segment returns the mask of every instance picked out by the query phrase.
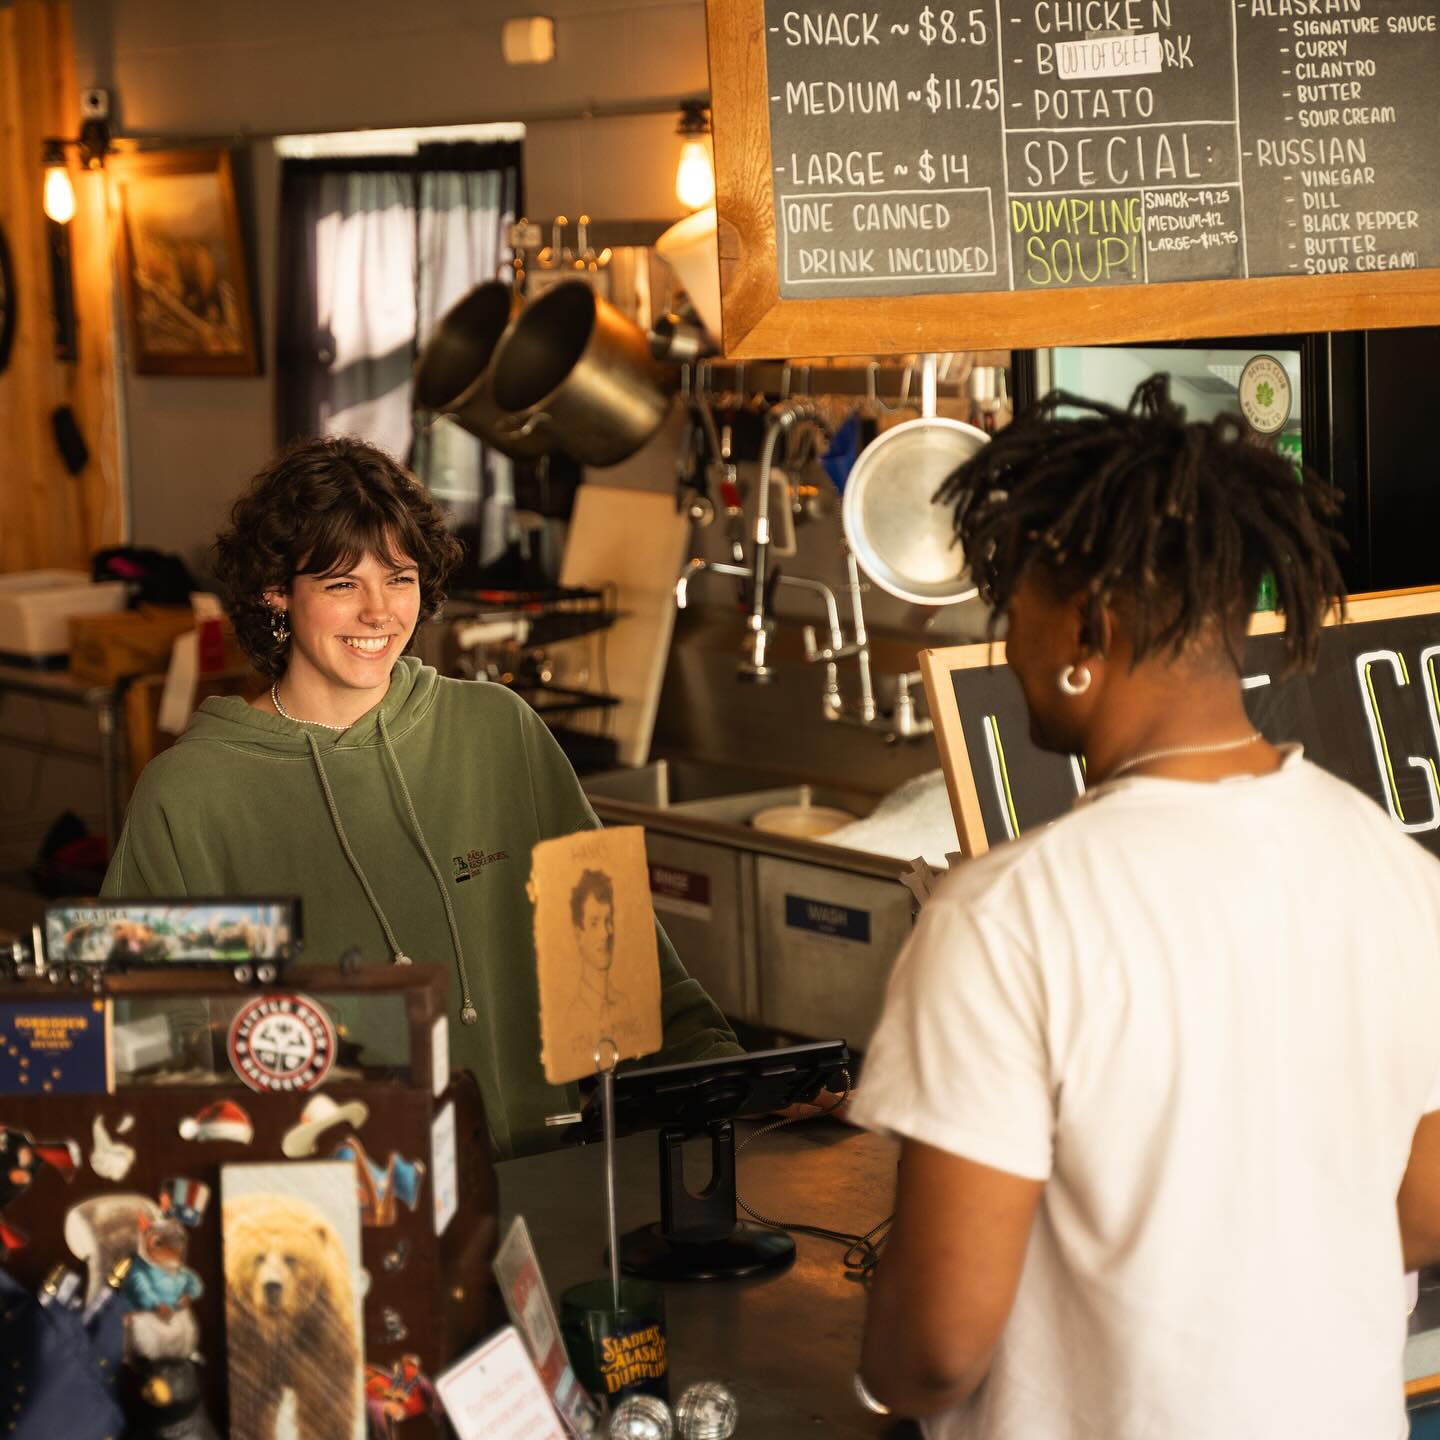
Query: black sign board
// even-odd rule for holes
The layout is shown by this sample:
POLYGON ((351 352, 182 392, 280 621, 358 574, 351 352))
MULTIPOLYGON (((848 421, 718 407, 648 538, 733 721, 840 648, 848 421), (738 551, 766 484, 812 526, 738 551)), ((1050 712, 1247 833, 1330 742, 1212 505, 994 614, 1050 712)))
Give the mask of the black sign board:
MULTIPOLYGON (((1440 855, 1440 592, 1354 601, 1348 623, 1326 627, 1315 671, 1283 680, 1283 643, 1271 616, 1260 622, 1269 633, 1252 633, 1246 646, 1244 680, 1247 708, 1256 727, 1273 743, 1300 741, 1308 758, 1363 791, 1428 848, 1440 855)), ((1066 812, 1086 783, 1081 761, 1041 751, 1030 742, 1024 698, 997 645, 998 664, 986 665, 991 646, 971 646, 926 652, 921 661, 963 849, 969 855, 1038 827, 1066 812)))
POLYGON ((868 7, 837 0, 763 0, 779 296, 791 299, 1074 289, 1261 277, 1380 274, 1440 267, 1440 148, 1435 135, 1436 93, 1440 86, 1440 4, 1435 0, 981 0, 874 0, 868 7))

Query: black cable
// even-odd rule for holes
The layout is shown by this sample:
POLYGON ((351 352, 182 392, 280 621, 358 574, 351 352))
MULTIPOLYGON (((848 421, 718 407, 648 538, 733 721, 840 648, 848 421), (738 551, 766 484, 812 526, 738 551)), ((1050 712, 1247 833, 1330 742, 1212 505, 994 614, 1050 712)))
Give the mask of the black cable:
MULTIPOLYGON (((847 1246, 841 1261, 851 1277, 867 1282, 876 1265, 894 1219, 893 1214, 887 1216, 862 1235, 805 1223, 780 1221, 766 1216, 751 1207, 740 1195, 737 1186, 736 1203, 752 1219, 769 1228, 793 1234, 801 1234, 847 1246)), ((818 1118, 839 1108, 850 1095, 851 1082, 848 1069, 844 1073, 845 1089, 833 1105, 826 1106, 814 1105, 815 1114, 794 1116, 777 1120, 753 1132, 736 1148, 736 1158, 754 1140, 799 1121, 818 1118)))

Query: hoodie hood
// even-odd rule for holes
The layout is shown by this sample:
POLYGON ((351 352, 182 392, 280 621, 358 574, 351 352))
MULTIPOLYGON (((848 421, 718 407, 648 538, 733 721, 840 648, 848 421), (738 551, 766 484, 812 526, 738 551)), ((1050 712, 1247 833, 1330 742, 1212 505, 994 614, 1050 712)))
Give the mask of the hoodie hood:
POLYGON ((384 699, 342 733, 259 710, 238 696, 214 697, 205 700, 178 742, 210 741, 264 752, 273 757, 288 755, 309 761, 312 740, 322 754, 381 746, 380 719, 382 714, 391 739, 399 740, 423 721, 437 698, 439 679, 436 671, 413 656, 401 656, 392 671, 390 684, 384 699))

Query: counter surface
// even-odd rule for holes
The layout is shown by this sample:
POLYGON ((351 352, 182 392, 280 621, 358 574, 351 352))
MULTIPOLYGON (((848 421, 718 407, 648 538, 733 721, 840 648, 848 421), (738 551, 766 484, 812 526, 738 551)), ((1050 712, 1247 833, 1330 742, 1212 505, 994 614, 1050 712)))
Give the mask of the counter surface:
MULTIPOLYGON (((843 1439, 919 1437, 917 1427, 866 1413, 855 1399, 850 1381, 857 1362, 865 1304, 864 1286, 847 1276, 838 1243, 799 1234, 796 1264, 779 1276, 715 1283, 666 1285, 672 1401, 696 1379, 721 1379, 736 1393, 741 1418, 736 1440, 790 1440, 805 1434, 843 1439)), ((891 1212, 898 1147, 894 1142, 822 1120, 795 1125, 759 1138, 737 1158, 739 1193, 755 1210, 775 1218, 862 1234, 891 1212)), ((603 1147, 597 1144, 503 1163, 497 1167, 503 1230, 516 1213, 525 1214, 552 1297, 575 1282, 604 1276, 603 1147)), ((658 1158, 653 1133, 622 1139, 617 1148, 617 1205, 621 1233, 658 1218, 658 1158)), ((691 1186, 704 1184, 709 1153, 695 1145, 691 1186)))

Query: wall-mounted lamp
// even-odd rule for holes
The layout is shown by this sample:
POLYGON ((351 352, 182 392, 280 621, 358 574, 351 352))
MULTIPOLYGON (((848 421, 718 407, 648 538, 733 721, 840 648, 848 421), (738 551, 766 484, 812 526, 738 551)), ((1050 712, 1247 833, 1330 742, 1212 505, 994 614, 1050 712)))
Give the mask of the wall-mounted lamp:
MULTIPOLYGON (((79 136, 75 140, 50 138, 43 141, 44 189, 44 210, 47 217, 59 224, 68 224, 75 214, 75 193, 66 165, 65 148, 74 146, 85 169, 93 170, 101 168, 110 148, 110 133, 108 125, 102 116, 90 115, 82 123, 79 136)), ((104 92, 87 92, 88 97, 104 92)))
POLYGON ((676 195, 683 206, 692 211, 713 204, 715 196, 715 185, 711 147, 711 130, 707 105, 701 100, 682 101, 680 120, 676 132, 683 142, 676 173, 676 195))
POLYGON ((47 138, 43 144, 42 161, 44 168, 43 207, 47 220, 55 330, 54 342, 56 359, 72 363, 77 355, 77 330, 72 265, 68 226, 76 212, 76 196, 66 163, 65 148, 75 146, 83 166, 90 171, 100 169, 110 148, 110 133, 106 118, 108 114, 108 95, 102 91, 86 91, 82 97, 83 122, 77 139, 47 138))
POLYGON ((45 168, 44 177, 43 207, 47 218, 59 224, 67 224, 75 215, 75 193, 68 171, 61 141, 47 140, 44 145, 43 163, 45 168))

